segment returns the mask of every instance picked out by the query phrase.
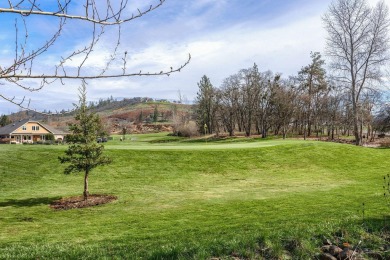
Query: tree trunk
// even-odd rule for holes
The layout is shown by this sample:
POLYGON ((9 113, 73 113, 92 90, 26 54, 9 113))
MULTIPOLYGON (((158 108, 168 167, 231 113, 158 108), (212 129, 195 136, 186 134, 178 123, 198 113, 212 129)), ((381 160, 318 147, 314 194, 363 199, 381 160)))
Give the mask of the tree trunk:
POLYGON ((84 182, 84 190, 83 194, 85 202, 87 200, 89 195, 88 186, 88 179, 89 171, 87 170, 85 171, 84 182))
POLYGON ((331 136, 331 140, 334 140, 334 134, 335 130, 334 125, 332 125, 331 136))
POLYGON ((357 112, 356 110, 354 117, 354 123, 353 121, 354 127, 353 131, 355 138, 355 143, 357 146, 361 145, 361 141, 359 127, 359 122, 357 112))
POLYGON ((352 103, 353 121, 353 132, 355 139, 355 143, 358 147, 359 146, 361 145, 361 141, 359 127, 358 107, 358 101, 356 100, 356 96, 354 88, 354 84, 353 82, 352 97, 352 103))

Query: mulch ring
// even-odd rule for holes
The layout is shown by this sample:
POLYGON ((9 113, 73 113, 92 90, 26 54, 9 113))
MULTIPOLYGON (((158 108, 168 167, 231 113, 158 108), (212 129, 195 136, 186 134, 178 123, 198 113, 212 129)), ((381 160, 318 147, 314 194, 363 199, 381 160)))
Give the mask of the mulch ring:
POLYGON ((89 194, 88 200, 84 200, 83 196, 79 196, 64 198, 55 201, 50 204, 50 207, 56 210, 65 210, 77 208, 82 208, 95 206, 105 204, 113 201, 117 199, 117 197, 112 195, 95 194, 91 194, 90 196, 89 194))

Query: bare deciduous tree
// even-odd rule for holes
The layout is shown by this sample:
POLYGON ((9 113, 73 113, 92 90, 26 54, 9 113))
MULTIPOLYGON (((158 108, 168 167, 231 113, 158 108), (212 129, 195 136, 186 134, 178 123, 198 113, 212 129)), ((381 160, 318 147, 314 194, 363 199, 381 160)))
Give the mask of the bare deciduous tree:
POLYGON ((219 91, 220 98, 220 102, 219 117, 225 129, 229 134, 229 136, 233 136, 237 121, 237 109, 239 105, 238 103, 240 92, 240 85, 238 77, 234 75, 225 79, 222 84, 221 88, 219 91))
POLYGON ((295 104, 298 93, 291 82, 288 82, 291 80, 279 80, 278 84, 274 84, 273 93, 271 102, 273 107, 271 113, 272 111, 272 119, 275 130, 275 135, 278 135, 280 130, 282 131, 283 139, 285 139, 287 135, 287 132, 294 114, 297 109, 295 104))
MULTIPOLYGON (((169 75, 174 72, 178 72, 189 63, 191 56, 176 68, 172 67, 154 72, 128 70, 128 64, 129 59, 127 51, 120 51, 122 26, 153 11, 163 5, 166 0, 156 0, 156 3, 143 10, 137 9, 136 13, 130 13, 129 8, 129 0, 114 1, 110 0, 97 1, 93 0, 76 1, 72 0, 56 0, 52 1, 34 0, 9 0, 0 2, 0 16, 7 20, 15 17, 14 28, 15 32, 13 54, 1 60, 0 69, 0 85, 14 87, 29 92, 38 91, 55 81, 59 81, 63 84, 65 79, 78 79, 85 80, 92 79, 119 78, 137 76, 169 75), (76 23, 79 28, 89 28, 90 39, 71 51, 64 52, 61 57, 55 60, 47 59, 47 53, 53 50, 54 45, 58 42, 70 23, 76 23), (114 27, 116 34, 115 38, 109 37, 113 44, 112 52, 102 67, 90 71, 86 69, 86 63, 101 41, 102 35, 108 31, 108 27, 114 27), (34 37, 34 22, 37 17, 47 20, 50 25, 57 24, 55 31, 41 32, 46 38, 37 46, 34 37), (48 70, 41 71, 43 63, 48 70)), ((29 108, 30 101, 25 96, 20 100, 3 89, 0 93, 0 97, 23 108, 29 108)))
POLYGON ((335 0, 330 6, 328 11, 323 18, 328 35, 327 40, 327 54, 332 60, 331 65, 337 75, 339 80, 348 84, 352 103, 353 123, 354 134, 357 146, 361 144, 359 125, 359 104, 362 93, 368 87, 369 83, 379 80, 382 76, 381 69, 382 65, 389 60, 388 50, 389 46, 389 37, 388 33, 390 25, 388 8, 382 0, 373 8, 369 7, 366 0, 335 0))

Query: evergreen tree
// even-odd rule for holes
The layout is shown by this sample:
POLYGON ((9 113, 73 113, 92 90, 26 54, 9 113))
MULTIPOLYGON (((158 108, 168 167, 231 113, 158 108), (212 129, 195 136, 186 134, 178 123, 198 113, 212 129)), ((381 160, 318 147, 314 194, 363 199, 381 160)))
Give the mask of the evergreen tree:
POLYGON ((2 127, 11 123, 11 122, 8 116, 6 115, 2 115, 0 119, 0 126, 2 127))
POLYGON ((214 88, 209 79, 205 74, 201 79, 201 80, 198 84, 199 90, 197 94, 196 104, 197 106, 197 124, 201 133, 212 133, 214 128, 213 124, 214 100, 214 88))
POLYGON ((76 107, 76 113, 75 117, 76 123, 70 124, 69 128, 72 133, 66 137, 67 142, 70 143, 68 149, 65 153, 65 156, 59 157, 60 162, 69 164, 64 171, 65 174, 69 174, 73 172, 84 172, 84 193, 83 191, 84 200, 87 200, 89 195, 88 186, 88 178, 91 170, 98 166, 109 164, 112 160, 103 154, 104 145, 98 144, 96 140, 99 132, 102 128, 99 117, 95 113, 88 112, 86 98, 86 87, 84 82, 78 91, 80 92, 79 99, 79 103, 76 107))
POLYGON ((326 72, 324 68, 325 62, 322 58, 320 52, 311 52, 311 58, 312 60, 310 64, 302 68, 298 77, 301 84, 302 97, 304 101, 303 111, 305 124, 304 135, 311 136, 312 130, 312 125, 316 123, 316 118, 319 108, 315 105, 319 106, 321 97, 327 92, 326 72))
POLYGON ((155 124, 158 120, 158 107, 156 104, 154 107, 153 117, 153 121, 155 124))

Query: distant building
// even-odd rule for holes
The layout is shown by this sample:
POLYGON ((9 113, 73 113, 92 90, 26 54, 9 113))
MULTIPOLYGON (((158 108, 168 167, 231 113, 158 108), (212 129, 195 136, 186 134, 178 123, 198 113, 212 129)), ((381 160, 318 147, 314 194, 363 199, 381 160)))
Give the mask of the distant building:
POLYGON ((29 119, 24 119, 26 120, 21 120, 17 122, 12 123, 3 127, 0 127, 0 140, 4 143, 31 143, 39 141, 45 141, 48 134, 53 134, 55 140, 63 140, 68 133, 54 128, 40 122, 29 119))

